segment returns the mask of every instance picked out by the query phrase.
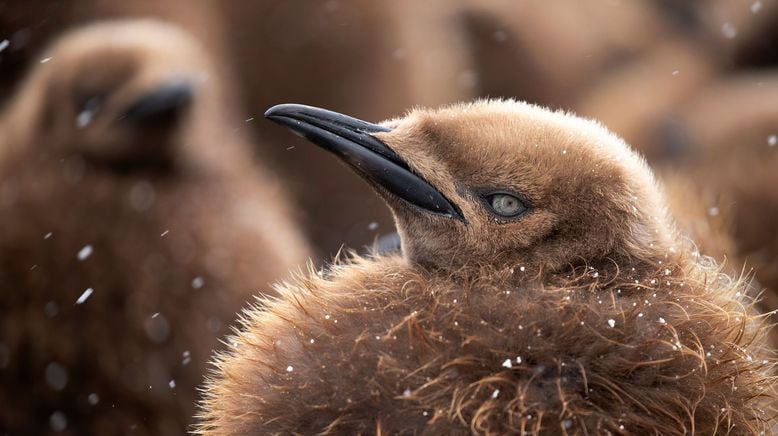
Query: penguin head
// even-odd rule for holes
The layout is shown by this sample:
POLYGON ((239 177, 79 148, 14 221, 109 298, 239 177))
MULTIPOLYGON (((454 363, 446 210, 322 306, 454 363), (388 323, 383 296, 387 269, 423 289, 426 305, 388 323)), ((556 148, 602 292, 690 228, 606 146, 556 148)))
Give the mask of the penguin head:
POLYGON ((133 169, 165 166, 170 164, 175 154, 174 145, 187 118, 204 76, 204 67, 198 63, 202 56, 196 43, 188 36, 174 27, 150 20, 130 20, 104 23, 85 27, 63 37, 46 50, 15 101, 20 127, 9 124, 6 129, 21 129, 31 136, 22 142, 46 145, 49 149, 41 152, 63 156, 77 155, 108 168, 133 169))
POLYGON ((595 122, 515 101, 486 100, 434 110, 416 109, 403 117, 375 125, 326 110, 297 105, 279 105, 268 110, 266 117, 286 126, 339 156, 374 186, 394 213, 405 257, 412 262, 431 267, 456 268, 468 263, 559 269, 569 265, 589 265, 626 260, 651 262, 673 250, 671 232, 661 194, 645 162, 617 137, 595 122))

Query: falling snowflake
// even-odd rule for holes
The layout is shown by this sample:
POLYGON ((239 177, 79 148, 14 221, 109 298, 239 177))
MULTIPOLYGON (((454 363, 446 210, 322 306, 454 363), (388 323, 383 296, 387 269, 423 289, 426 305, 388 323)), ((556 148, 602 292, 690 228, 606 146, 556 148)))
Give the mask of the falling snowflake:
POLYGON ((77 257, 79 261, 83 261, 87 259, 93 252, 93 247, 90 245, 85 245, 84 247, 80 249, 77 255, 77 257))
POLYGON ((736 37, 737 35, 737 30, 733 24, 729 22, 725 22, 727 23, 723 23, 721 27, 721 31, 724 37, 728 39, 732 39, 736 37))
POLYGON ((192 280, 191 285, 193 289, 199 289, 203 287, 204 285, 204 280, 203 278, 198 276, 199 277, 196 277, 192 280))
POLYGON ((182 365, 186 365, 190 363, 191 361, 191 354, 189 350, 187 350, 182 353, 182 365))
POLYGON ((87 288, 77 299, 75 304, 79 305, 83 303, 91 296, 93 292, 93 288, 87 288))
POLYGON ((89 404, 94 406, 94 405, 98 404, 99 400, 99 396, 95 393, 90 393, 87 398, 89 404))

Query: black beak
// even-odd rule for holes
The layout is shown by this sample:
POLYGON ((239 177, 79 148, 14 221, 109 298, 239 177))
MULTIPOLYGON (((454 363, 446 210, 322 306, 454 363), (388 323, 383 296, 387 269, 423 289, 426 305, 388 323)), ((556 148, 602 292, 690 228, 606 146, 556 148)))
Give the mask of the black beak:
POLYGON ((370 134, 380 132, 389 132, 391 129, 327 110, 303 105, 291 104, 281 104, 266 110, 265 117, 288 128, 335 155, 355 169, 360 175, 394 195, 427 212, 465 221, 459 209, 434 187, 413 172, 402 158, 384 143, 370 134))
POLYGON ((195 93, 192 85, 186 82, 172 82, 155 89, 143 95, 130 104, 124 112, 122 119, 138 125, 163 125, 176 121, 192 102, 195 93))

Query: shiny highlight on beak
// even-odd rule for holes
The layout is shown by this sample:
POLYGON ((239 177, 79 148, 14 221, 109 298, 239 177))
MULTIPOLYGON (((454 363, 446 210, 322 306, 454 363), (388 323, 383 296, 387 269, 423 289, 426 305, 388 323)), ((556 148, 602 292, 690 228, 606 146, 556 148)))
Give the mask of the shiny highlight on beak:
POLYGON ((391 132, 389 128, 350 117, 336 112, 309 106, 294 104, 283 104, 272 107, 265 113, 265 117, 286 127, 317 145, 332 153, 349 165, 358 173, 374 184, 411 205, 425 212, 465 221, 461 211, 432 185, 411 170, 408 164, 393 150, 371 134, 381 132, 391 132))

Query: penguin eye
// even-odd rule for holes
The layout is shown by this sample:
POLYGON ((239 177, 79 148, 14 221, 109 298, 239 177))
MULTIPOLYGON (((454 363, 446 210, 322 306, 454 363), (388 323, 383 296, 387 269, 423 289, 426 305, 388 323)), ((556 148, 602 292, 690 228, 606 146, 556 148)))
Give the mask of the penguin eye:
POLYGON ((516 196, 504 193, 495 193, 485 196, 486 201, 491 210, 500 217, 509 218, 517 217, 527 210, 527 207, 523 201, 516 196))

